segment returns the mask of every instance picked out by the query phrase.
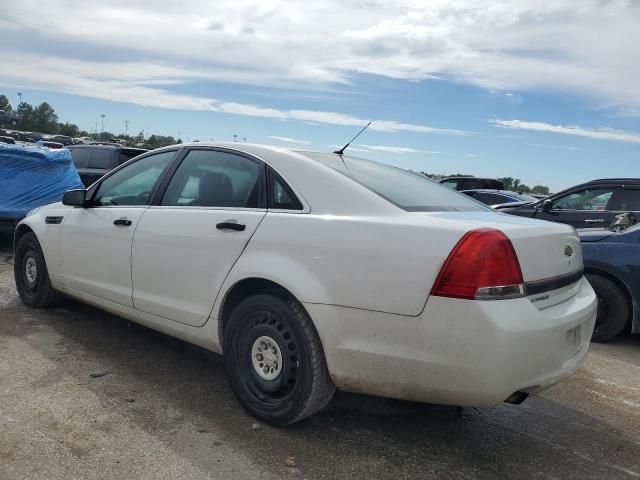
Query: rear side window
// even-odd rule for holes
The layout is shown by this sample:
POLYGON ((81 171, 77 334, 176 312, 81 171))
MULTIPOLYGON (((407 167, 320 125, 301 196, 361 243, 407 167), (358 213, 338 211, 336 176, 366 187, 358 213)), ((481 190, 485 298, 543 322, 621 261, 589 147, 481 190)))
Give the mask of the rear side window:
POLYGON ((271 209, 294 210, 302 210, 303 208, 301 203, 287 184, 275 171, 269 169, 269 203, 268 207, 271 209))
POLYGON ((340 172, 402 209, 409 211, 491 211, 488 207, 484 207, 465 195, 458 193, 430 180, 423 175, 417 174, 388 165, 353 157, 313 152, 304 152, 305 155, 326 165, 340 172))
POLYGON ((180 164, 169 184, 160 205, 169 206, 228 207, 255 208, 260 206, 262 166, 256 162, 241 156, 224 152, 211 150, 191 150, 180 164))
POLYGON ((90 149, 86 148, 72 148, 70 150, 73 161, 76 168, 86 168, 90 152, 90 149))
POLYGON ((113 149, 93 149, 92 153, 89 159, 88 168, 103 169, 110 170, 117 166, 114 160, 113 149))
POLYGON ((613 210, 620 211, 640 211, 640 189, 619 189, 616 194, 613 207, 613 210))

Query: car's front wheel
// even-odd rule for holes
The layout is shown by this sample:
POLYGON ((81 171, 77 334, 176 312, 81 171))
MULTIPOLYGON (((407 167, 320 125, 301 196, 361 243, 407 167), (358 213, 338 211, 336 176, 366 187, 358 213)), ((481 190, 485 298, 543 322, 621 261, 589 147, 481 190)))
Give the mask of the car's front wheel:
POLYGON ((31 307, 38 308, 43 308, 51 306, 58 300, 58 294, 52 287, 43 253, 39 243, 36 237, 33 233, 29 232, 20 237, 16 245, 14 263, 14 274, 16 286, 20 297, 24 304, 31 307))
POLYGON ((587 277, 593 288, 597 296, 598 302, 598 308, 595 328, 591 339, 596 342, 605 342, 612 339, 622 332, 629 319, 629 304, 624 293, 614 282, 603 276, 595 274, 587 274, 587 277))
POLYGON ((226 323, 224 338, 224 352, 225 366, 233 391, 241 403, 251 414, 268 423, 279 426, 290 424, 301 420, 316 413, 328 403, 333 395, 335 387, 329 375, 321 343, 312 321, 302 306, 295 300, 267 294, 258 294, 245 299, 234 309, 226 323))

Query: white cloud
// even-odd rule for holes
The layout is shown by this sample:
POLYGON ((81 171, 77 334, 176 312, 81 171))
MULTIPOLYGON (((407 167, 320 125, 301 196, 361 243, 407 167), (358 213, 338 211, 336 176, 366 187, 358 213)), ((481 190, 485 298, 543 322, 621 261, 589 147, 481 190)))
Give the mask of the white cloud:
POLYGON ((372 151, 378 151, 390 153, 419 153, 436 154, 441 152, 430 151, 428 150, 421 150, 405 147, 394 146, 378 145, 359 145, 365 148, 372 151))
POLYGON ((477 156, 479 155, 472 153, 468 153, 467 155, 466 153, 466 157, 473 158, 479 157, 477 156))
POLYGON ((277 136, 268 136, 268 138, 278 140, 283 142, 299 144, 309 144, 310 142, 303 140, 294 139, 289 137, 277 136))
MULTIPOLYGON (((397 0, 325 0, 309 7, 308 3, 291 0, 184 0, 178 3, 167 0, 104 0, 88 9, 82 0, 20 0, 0 0, 0 29, 12 42, 3 44, 0 83, 21 86, 25 79, 21 69, 39 69, 40 75, 27 86, 91 95, 97 88, 86 89, 88 79, 100 85, 98 92, 115 100, 157 105, 162 92, 149 86, 201 80, 213 80, 262 86, 284 86, 302 89, 319 89, 352 83, 354 74, 371 74, 414 81, 437 77, 479 86, 517 98, 517 92, 534 89, 589 96, 594 104, 611 106, 624 113, 640 109, 640 89, 636 88, 640 72, 640 4, 634 0, 397 0), (128 86, 113 80, 126 74, 138 83, 134 94, 127 95, 128 86), (63 74, 73 61, 81 66, 78 79, 63 74), (13 55, 24 60, 8 69, 4 61, 13 55)), ((204 101, 164 92, 169 108, 181 108, 204 101)), ((270 113, 257 110, 251 114, 263 116, 270 113)), ((225 108, 238 109, 232 102, 225 108)))
POLYGON ((610 128, 588 128, 577 126, 572 126, 554 125, 542 122, 533 122, 517 120, 502 120, 497 119, 489 121, 496 127, 556 133, 585 137, 593 139, 625 142, 640 143, 640 133, 612 129, 610 128))
MULTIPOLYGON (((157 87, 158 82, 175 79, 188 73, 172 67, 155 67, 137 63, 107 63, 103 64, 73 60, 39 59, 35 56, 19 56, 6 55, 3 59, 0 71, 0 82, 4 76, 8 84, 18 87, 44 88, 121 102, 128 102, 140 105, 175 109, 212 111, 238 115, 273 119, 285 121, 289 120, 354 127, 362 127, 369 120, 337 112, 295 109, 291 110, 284 110, 243 103, 223 101, 216 99, 172 93, 157 87), (96 71, 110 71, 108 80, 96 78, 96 71)), ((412 132, 432 134, 465 135, 472 133, 463 130, 438 128, 424 125, 404 123, 392 120, 372 119, 371 130, 383 132, 412 132)), ((207 79, 207 75, 201 75, 198 79, 207 79)))

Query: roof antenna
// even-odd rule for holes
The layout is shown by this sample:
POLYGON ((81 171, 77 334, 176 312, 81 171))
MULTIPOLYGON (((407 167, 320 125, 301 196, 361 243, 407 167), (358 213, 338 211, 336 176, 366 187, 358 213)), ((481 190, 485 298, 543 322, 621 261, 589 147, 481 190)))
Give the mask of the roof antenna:
POLYGON ((368 121, 370 122, 362 128, 358 133, 358 134, 353 137, 349 142, 340 149, 333 152, 334 153, 339 155, 343 155, 347 147, 371 125, 372 121, 368 121))

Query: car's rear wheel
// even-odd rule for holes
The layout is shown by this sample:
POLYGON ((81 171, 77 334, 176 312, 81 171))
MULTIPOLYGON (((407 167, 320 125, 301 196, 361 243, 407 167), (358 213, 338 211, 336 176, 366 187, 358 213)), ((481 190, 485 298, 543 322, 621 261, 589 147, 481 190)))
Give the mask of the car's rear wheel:
POLYGON ((614 282, 603 276, 595 274, 587 274, 588 279, 594 289, 598 299, 598 307, 596 323, 592 337, 592 340, 596 342, 605 342, 612 339, 621 333, 628 321, 629 317, 629 304, 624 293, 614 282))
POLYGON ((19 295, 24 304, 31 307, 38 308, 43 308, 51 306, 55 304, 59 298, 58 294, 52 287, 43 253, 36 236, 30 232, 21 236, 16 245, 14 264, 14 273, 16 285, 19 295))
POLYGON ((319 411, 329 402, 335 391, 335 386, 330 378, 320 340, 310 318, 302 306, 294 299, 259 293, 244 300, 234 308, 226 324, 224 335, 224 356, 226 370, 233 390, 242 405, 254 416, 270 424, 281 426, 297 422, 319 411))

